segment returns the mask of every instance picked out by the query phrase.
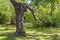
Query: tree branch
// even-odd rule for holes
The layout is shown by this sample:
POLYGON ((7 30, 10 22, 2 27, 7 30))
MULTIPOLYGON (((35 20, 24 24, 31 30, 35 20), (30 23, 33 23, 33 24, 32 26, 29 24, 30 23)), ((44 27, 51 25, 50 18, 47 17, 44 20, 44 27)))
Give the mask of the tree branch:
POLYGON ((14 0, 10 0, 13 5, 16 5, 18 3, 14 0))
POLYGON ((36 17, 35 17, 33 9, 28 6, 26 7, 31 11, 34 18, 36 21, 36 17))

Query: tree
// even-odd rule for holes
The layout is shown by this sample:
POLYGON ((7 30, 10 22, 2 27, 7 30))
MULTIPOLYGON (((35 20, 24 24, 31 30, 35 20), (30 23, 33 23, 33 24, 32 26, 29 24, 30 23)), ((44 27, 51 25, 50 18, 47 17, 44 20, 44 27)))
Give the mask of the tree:
POLYGON ((25 36, 25 31, 23 29, 23 18, 24 12, 28 9, 32 12, 34 19, 36 19, 34 15, 34 13, 32 9, 27 5, 24 3, 18 3, 14 0, 10 0, 13 5, 14 5, 16 16, 16 31, 15 35, 17 36, 22 35, 20 36, 25 36))

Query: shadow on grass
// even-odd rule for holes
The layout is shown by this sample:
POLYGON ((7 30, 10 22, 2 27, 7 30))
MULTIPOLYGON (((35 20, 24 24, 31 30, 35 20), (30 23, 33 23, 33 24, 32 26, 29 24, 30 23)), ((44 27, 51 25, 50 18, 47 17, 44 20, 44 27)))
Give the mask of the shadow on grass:
POLYGON ((33 30, 37 30, 35 31, 41 32, 42 31, 43 32, 49 30, 49 28, 43 27, 26 27, 26 29, 33 30))
POLYGON ((0 27, 15 27, 15 25, 5 24, 0 24, 0 27))
POLYGON ((47 34, 55 33, 51 30, 55 30, 57 28, 48 27, 50 28, 46 27, 35 27, 37 28, 33 27, 26 27, 26 29, 31 30, 35 30, 37 32, 49 33, 47 34))
POLYGON ((0 40, 16 40, 13 38, 15 38, 12 34, 14 33, 2 33, 1 35, 0 33, 0 37, 6 36, 7 37, 0 40))
POLYGON ((10 33, 6 32, 7 33, 0 33, 0 40, 19 40, 20 39, 24 40, 25 37, 21 36, 15 36, 14 33, 10 33), (4 37, 5 37, 5 38, 4 39, 4 37))

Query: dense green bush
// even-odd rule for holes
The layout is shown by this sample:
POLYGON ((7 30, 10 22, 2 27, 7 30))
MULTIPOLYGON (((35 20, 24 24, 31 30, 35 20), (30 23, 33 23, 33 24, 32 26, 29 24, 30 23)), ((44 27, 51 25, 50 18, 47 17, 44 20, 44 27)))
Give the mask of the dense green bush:
POLYGON ((0 21, 1 23, 5 23, 10 22, 14 15, 14 11, 13 7, 10 2, 9 0, 3 0, 1 1, 0 2, 0 21))
POLYGON ((5 14, 1 14, 0 12, 0 23, 5 23, 6 22, 6 18, 7 18, 5 14))
POLYGON ((53 21, 56 27, 60 27, 60 9, 56 9, 55 12, 55 17, 54 21, 53 21))

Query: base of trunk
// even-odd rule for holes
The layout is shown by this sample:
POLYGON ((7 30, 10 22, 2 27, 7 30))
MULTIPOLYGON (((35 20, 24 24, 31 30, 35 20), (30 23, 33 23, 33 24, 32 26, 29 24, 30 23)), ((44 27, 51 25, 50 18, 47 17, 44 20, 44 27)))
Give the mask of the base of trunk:
POLYGON ((19 32, 15 32, 14 35, 17 36, 22 36, 26 37, 26 35, 25 31, 21 31, 19 32))

